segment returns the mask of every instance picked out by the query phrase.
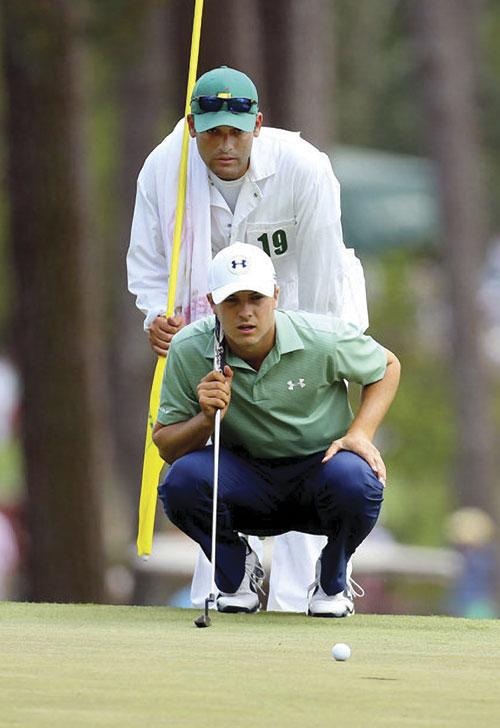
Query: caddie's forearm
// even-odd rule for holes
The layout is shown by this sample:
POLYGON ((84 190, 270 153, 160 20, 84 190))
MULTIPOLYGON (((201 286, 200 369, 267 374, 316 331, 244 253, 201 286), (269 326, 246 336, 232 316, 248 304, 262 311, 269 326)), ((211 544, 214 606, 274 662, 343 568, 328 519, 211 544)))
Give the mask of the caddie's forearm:
POLYGON ((158 448, 160 455, 167 463, 171 464, 181 457, 195 450, 203 448, 213 433, 214 429, 214 423, 208 420, 203 413, 200 413, 189 420, 171 425, 163 425, 157 421, 154 427, 152 436, 153 441, 158 448))
POLYGON ((386 371, 382 379, 369 385, 364 386, 359 409, 348 431, 350 433, 359 433, 372 440, 379 426, 383 420, 393 400, 398 388, 401 369, 399 359, 391 352, 385 349, 388 359, 386 371))

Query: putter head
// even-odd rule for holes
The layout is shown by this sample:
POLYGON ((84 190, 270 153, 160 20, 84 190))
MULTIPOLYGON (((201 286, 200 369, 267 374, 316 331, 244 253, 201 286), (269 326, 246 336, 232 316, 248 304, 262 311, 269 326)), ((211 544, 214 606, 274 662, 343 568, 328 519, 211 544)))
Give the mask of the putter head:
POLYGON ((211 619, 209 616, 209 604, 215 601, 215 594, 211 592, 205 601, 205 605, 204 614, 199 617, 195 620, 194 619, 194 624, 198 627, 202 628, 211 626, 211 619))

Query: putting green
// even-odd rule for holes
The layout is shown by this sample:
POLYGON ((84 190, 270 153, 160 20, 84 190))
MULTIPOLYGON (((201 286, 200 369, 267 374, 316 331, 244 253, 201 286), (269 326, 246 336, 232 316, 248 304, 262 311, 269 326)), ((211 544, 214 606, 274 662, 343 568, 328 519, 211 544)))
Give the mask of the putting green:
POLYGON ((22 728, 130 728, 181 727, 282 728, 392 726, 497 726, 500 709, 500 621, 423 617, 357 615, 349 619, 332 620, 280 613, 261 613, 254 615, 213 615, 211 629, 197 629, 193 623, 200 611, 166 608, 0 603, 0 726, 22 728), (345 663, 334 662, 330 648, 339 640, 350 644, 353 656, 345 663))

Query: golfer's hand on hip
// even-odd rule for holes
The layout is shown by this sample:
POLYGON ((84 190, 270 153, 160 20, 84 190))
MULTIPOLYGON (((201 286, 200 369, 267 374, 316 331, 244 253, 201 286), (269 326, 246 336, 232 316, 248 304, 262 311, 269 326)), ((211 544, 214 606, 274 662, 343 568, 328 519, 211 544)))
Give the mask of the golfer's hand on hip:
POLYGON ((332 458, 337 453, 342 450, 347 450, 353 452, 363 458, 370 466, 385 488, 386 480, 386 468, 380 453, 370 440, 363 435, 356 433, 347 433, 345 436, 334 441, 327 450, 322 462, 326 462, 332 458))
POLYGON ((213 423, 217 410, 221 410, 221 420, 224 418, 231 399, 231 389, 233 372, 229 366, 225 364, 224 373, 212 371, 203 378, 197 388, 200 407, 202 412, 207 419, 213 423))
POLYGON ((166 356, 173 336, 186 324, 182 315, 176 315, 167 317, 163 316, 157 316, 154 320, 149 329, 149 336, 151 348, 159 356, 166 356))

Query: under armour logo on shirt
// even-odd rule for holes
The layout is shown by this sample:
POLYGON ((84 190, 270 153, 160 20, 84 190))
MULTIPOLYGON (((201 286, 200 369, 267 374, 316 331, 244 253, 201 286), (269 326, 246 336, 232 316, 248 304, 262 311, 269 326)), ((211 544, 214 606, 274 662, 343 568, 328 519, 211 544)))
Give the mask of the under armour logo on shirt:
POLYGON ((246 268, 247 266, 247 260, 244 258, 235 258, 231 261, 231 265, 234 270, 238 267, 236 266, 242 266, 242 268, 246 268))
POLYGON ((300 388, 304 388, 306 386, 304 378, 300 378, 298 382, 295 383, 290 380, 287 382, 288 388, 289 390, 293 390, 295 386, 300 386, 300 388))

